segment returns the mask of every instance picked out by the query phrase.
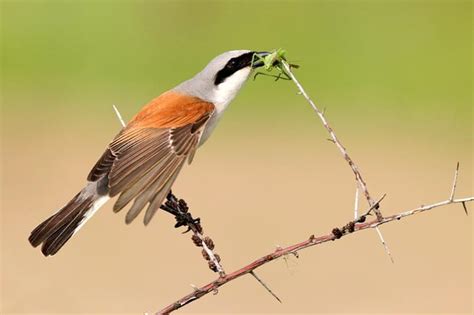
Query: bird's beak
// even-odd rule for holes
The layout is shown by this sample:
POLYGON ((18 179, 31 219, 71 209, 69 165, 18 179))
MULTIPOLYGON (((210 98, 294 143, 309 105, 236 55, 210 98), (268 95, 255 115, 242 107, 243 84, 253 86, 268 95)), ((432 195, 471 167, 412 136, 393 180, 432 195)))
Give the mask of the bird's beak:
POLYGON ((257 57, 261 57, 262 58, 270 54, 270 52, 262 51, 264 52, 255 52, 254 55, 257 55, 253 57, 253 61, 252 68, 256 68, 260 67, 264 65, 264 62, 259 58, 257 57))

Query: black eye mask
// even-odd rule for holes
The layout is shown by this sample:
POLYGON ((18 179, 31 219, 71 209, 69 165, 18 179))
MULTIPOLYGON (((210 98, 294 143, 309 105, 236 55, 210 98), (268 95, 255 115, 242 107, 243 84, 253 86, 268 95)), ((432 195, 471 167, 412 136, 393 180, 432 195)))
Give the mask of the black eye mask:
POLYGON ((216 75, 214 82, 215 85, 218 85, 223 82, 229 77, 238 71, 242 69, 251 65, 253 56, 256 52, 249 52, 243 54, 240 56, 230 59, 227 63, 216 75))

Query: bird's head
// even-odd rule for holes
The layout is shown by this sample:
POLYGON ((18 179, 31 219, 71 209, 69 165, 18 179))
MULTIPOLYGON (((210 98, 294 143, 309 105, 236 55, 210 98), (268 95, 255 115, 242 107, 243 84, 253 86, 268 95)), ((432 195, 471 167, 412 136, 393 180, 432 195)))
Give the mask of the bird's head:
POLYGON ((207 101, 214 103, 217 107, 222 106, 226 107, 236 95, 250 75, 253 69, 262 66, 263 63, 255 59, 254 55, 266 56, 269 52, 259 52, 248 50, 232 50, 221 54, 211 60, 205 68, 191 79, 179 85, 175 90, 199 97, 207 101))

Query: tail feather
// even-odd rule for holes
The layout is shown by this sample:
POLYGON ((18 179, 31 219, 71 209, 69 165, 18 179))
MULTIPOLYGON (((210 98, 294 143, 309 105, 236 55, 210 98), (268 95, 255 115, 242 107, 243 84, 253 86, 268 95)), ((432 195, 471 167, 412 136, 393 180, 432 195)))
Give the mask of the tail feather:
POLYGON ((56 254, 59 250, 98 208, 104 204, 108 197, 88 192, 90 191, 86 188, 79 193, 68 203, 56 213, 47 219, 32 231, 29 241, 34 248, 42 244, 41 250, 44 255, 48 256, 56 254))
POLYGON ((31 233, 29 237, 29 241, 32 246, 36 247, 42 243, 45 237, 44 232, 45 234, 47 230, 46 228, 53 219, 54 219, 55 215, 53 215, 37 226, 31 233))

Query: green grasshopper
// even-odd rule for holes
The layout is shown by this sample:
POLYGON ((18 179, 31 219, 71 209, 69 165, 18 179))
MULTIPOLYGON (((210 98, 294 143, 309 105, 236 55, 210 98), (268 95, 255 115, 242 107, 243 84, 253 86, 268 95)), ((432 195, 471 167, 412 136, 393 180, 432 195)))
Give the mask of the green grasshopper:
MULTIPOLYGON (((278 75, 271 74, 262 72, 257 72, 254 76, 254 81, 258 75, 262 75, 274 77, 276 78, 275 81, 282 79, 287 80, 291 80, 290 76, 286 72, 282 66, 282 61, 287 62, 286 55, 286 50, 279 48, 271 53, 263 57, 257 54, 253 55, 252 63, 259 61, 263 62, 263 69, 270 73, 274 69, 278 70, 278 75)), ((294 64, 288 64, 294 68, 299 68, 299 66, 294 64)))

